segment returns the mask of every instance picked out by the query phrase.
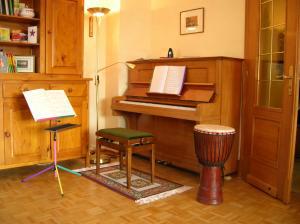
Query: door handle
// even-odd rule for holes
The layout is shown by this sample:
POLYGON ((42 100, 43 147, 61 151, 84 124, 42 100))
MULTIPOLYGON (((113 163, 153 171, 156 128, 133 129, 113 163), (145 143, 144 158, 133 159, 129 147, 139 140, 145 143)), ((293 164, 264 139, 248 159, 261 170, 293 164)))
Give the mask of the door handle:
POLYGON ((294 77, 294 66, 292 65, 289 66, 288 74, 287 76, 285 75, 284 74, 283 78, 289 80, 288 83, 288 95, 291 96, 293 95, 293 81, 292 81, 294 77))
POLYGON ((10 132, 6 131, 5 130, 4 135, 7 139, 8 138, 11 136, 10 132))
POLYGON ((283 78, 286 79, 293 79, 294 77, 293 76, 289 76, 283 75, 283 78))

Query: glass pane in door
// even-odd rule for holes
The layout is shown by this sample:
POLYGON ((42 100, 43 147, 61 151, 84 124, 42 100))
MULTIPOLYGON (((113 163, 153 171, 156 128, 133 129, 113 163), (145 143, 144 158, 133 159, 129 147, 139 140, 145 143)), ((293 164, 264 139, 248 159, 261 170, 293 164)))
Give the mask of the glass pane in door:
POLYGON ((264 16, 262 17, 261 18, 261 28, 263 28, 270 27, 272 24, 272 1, 267 1, 269 2, 265 2, 261 4, 261 14, 264 16))
POLYGON ((272 51, 275 52, 282 52, 284 51, 284 47, 285 31, 285 26, 283 25, 278 25, 280 26, 276 26, 273 28, 272 41, 272 51))
POLYGON ((273 0, 273 12, 274 10, 273 17, 273 25, 276 25, 285 24, 286 18, 286 10, 285 12, 286 4, 286 0, 273 0))
POLYGON ((272 81, 277 80, 277 81, 279 80, 283 81, 284 69, 284 65, 283 60, 284 54, 282 53, 274 53, 276 54, 272 54, 272 60, 271 77, 272 81))
POLYGON ((265 28, 267 29, 262 29, 260 35, 260 53, 263 54, 271 53, 272 35, 272 29, 270 28, 265 28))
POLYGON ((286 0, 261 0, 260 21, 260 33, 259 31, 260 38, 258 60, 257 94, 257 105, 260 106, 265 107, 282 108, 282 101, 284 82, 284 55, 285 23, 286 17, 285 13, 286 9, 286 0))
POLYGON ((259 67, 260 81, 268 81, 270 80, 271 68, 271 54, 265 54, 267 55, 262 55, 260 58, 259 67))

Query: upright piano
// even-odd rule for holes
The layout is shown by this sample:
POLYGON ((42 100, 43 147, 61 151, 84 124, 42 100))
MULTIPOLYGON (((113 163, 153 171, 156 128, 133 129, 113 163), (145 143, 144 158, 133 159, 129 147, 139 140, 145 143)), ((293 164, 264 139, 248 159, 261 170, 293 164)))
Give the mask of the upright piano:
POLYGON ((197 160, 194 147, 193 129, 194 125, 203 123, 212 124, 219 124, 234 127, 237 131, 230 157, 225 165, 225 174, 229 174, 237 171, 237 162, 240 132, 239 131, 240 123, 241 89, 242 59, 223 57, 207 57, 203 58, 183 58, 142 60, 130 61, 129 63, 135 64, 135 68, 128 71, 128 87, 123 96, 114 97, 112 100, 112 106, 113 114, 124 117, 128 128, 151 132, 155 135, 156 141, 156 159, 165 161, 175 166, 200 173, 200 166, 197 160), (161 65, 186 66, 186 74, 182 92, 179 96, 159 94, 150 94, 149 90, 154 68, 161 65))

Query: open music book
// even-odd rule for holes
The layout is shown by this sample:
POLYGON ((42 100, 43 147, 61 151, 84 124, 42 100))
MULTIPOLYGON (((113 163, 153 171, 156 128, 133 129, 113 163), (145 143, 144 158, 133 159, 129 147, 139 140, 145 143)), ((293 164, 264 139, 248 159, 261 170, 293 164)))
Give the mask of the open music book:
POLYGON ((64 91, 65 90, 54 90, 34 89, 36 90, 24 91, 23 94, 29 107, 32 115, 35 121, 51 120, 64 117, 68 117, 77 116, 73 109, 64 91))
POLYGON ((172 94, 176 95, 180 95, 182 89, 185 76, 185 66, 155 66, 151 83, 149 93, 172 94))

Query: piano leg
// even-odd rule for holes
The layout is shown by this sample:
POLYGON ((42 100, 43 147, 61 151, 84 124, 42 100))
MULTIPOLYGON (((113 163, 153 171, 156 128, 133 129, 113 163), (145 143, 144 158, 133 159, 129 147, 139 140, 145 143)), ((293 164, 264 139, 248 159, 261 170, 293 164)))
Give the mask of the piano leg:
POLYGON ((131 129, 135 129, 136 131, 138 124, 137 126, 138 122, 138 119, 141 114, 135 113, 127 113, 123 115, 125 116, 124 117, 126 122, 126 127, 131 129))

